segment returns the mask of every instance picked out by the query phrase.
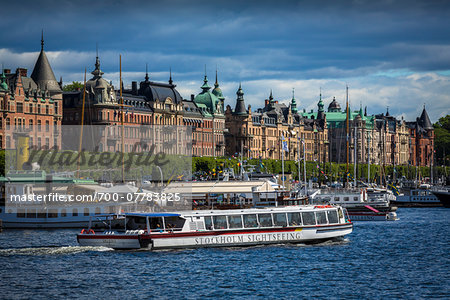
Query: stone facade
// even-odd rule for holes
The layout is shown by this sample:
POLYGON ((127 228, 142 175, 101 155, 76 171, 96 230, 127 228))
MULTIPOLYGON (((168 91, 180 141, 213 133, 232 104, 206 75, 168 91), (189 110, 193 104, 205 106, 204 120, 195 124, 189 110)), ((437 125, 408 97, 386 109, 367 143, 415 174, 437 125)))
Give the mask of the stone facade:
MULTIPOLYGON (((127 127, 135 127, 144 125, 159 125, 160 129, 165 126, 188 126, 192 128, 192 153, 188 153, 197 156, 205 156, 224 155, 224 129, 223 100, 221 100, 206 88, 207 82, 206 75, 202 93, 190 100, 183 99, 177 90, 171 75, 167 83, 151 82, 147 71, 143 81, 139 83, 133 81, 130 89, 122 89, 123 106, 121 102, 120 91, 102 77, 103 73, 100 69, 100 62, 97 56, 92 78, 86 82, 84 125, 100 125, 121 127, 123 114, 123 124, 127 127), (207 102, 205 95, 210 97, 214 102, 207 102), (215 105, 221 103, 222 107, 215 105)), ((63 124, 70 125, 81 125, 81 118, 83 91, 64 92, 64 115, 63 124)), ((118 151, 122 147, 118 132, 101 147, 103 151, 118 151)), ((149 138, 153 138, 154 143, 157 139, 158 150, 163 148, 164 139, 169 140, 169 136, 164 137, 161 132, 152 132, 147 134, 149 138)), ((178 153, 181 146, 189 137, 182 137, 177 135, 172 150, 165 149, 165 153, 178 153)), ((126 152, 131 150, 133 146, 128 142, 124 146, 126 152)), ((216 92, 221 91, 216 79, 216 92)), ((154 126, 152 130, 159 130, 158 126, 154 126)), ((137 151, 144 150, 137 147, 137 151)))
POLYGON ((289 107, 274 100, 273 96, 271 91, 269 98, 265 100, 265 106, 253 112, 251 106, 245 107, 244 93, 240 85, 236 93, 237 97, 235 109, 234 110, 228 105, 225 114, 225 124, 228 131, 226 135, 226 155, 237 155, 241 153, 246 157, 251 158, 274 159, 282 159, 282 141, 284 138, 287 144, 288 151, 284 153, 285 160, 296 160, 305 154, 306 160, 322 162, 328 161, 328 132, 325 115, 319 119, 311 119, 303 118, 297 111, 297 105, 294 95, 289 107), (305 145, 305 153, 303 153, 303 142, 305 145))

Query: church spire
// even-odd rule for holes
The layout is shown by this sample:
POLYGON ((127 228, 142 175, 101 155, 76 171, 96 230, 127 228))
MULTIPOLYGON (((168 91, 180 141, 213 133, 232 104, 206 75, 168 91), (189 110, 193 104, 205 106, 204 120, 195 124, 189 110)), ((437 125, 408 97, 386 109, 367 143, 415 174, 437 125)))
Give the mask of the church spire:
POLYGON ((173 82, 171 74, 171 66, 169 72, 170 73, 169 82, 170 86, 171 84, 172 86, 173 82))
POLYGON ((319 101, 317 105, 318 105, 318 108, 317 119, 324 119, 325 115, 324 110, 324 105, 322 99, 321 89, 320 87, 319 101))
POLYGON ((96 77, 100 77, 105 73, 101 71, 100 67, 100 63, 98 53, 98 44, 96 44, 96 56, 95 69, 90 73, 96 77))
POLYGON ((235 109, 233 114, 235 115, 239 115, 243 116, 248 114, 246 109, 245 106, 244 97, 244 93, 241 86, 241 82, 239 85, 239 87, 236 93, 237 97, 235 109))
POLYGON ((298 112, 297 105, 295 97, 295 88, 293 88, 292 91, 291 108, 291 112, 294 114, 298 112))
POLYGON ((43 29, 41 32, 41 50, 38 58, 35 64, 31 77, 41 90, 47 85, 50 92, 61 92, 61 88, 56 80, 55 76, 47 58, 46 54, 44 50, 44 44, 43 29))
POLYGON ((201 87, 203 91, 204 92, 208 92, 211 87, 208 85, 208 81, 206 71, 206 64, 205 67, 205 72, 204 79, 204 83, 201 87))
POLYGON ((41 51, 45 50, 44 49, 44 41, 43 30, 42 28, 41 35, 41 51))
POLYGON ((146 69, 145 82, 148 82, 149 81, 148 70, 148 63, 146 63, 146 69))

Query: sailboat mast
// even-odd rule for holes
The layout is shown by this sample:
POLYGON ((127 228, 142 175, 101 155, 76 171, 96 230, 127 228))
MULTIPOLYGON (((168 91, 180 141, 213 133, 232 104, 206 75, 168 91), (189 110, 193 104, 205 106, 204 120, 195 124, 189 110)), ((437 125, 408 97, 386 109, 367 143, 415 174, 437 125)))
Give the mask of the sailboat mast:
POLYGON ((121 118, 121 141, 122 161, 122 166, 121 171, 122 179, 122 183, 124 183, 124 158, 125 154, 124 149, 124 121, 123 108, 124 102, 123 104, 122 89, 122 78, 121 59, 121 55, 119 55, 119 59, 120 77, 120 83, 119 81, 120 87, 120 98, 121 118))
POLYGON ((80 168, 80 162, 82 146, 83 132, 84 120, 85 108, 85 104, 86 84, 86 69, 85 67, 84 82, 83 91, 82 104, 81 123, 80 135, 79 142, 78 154, 77 165, 77 178, 79 178, 80 168))
POLYGON ((357 175, 357 128, 355 125, 354 132, 354 187, 356 187, 357 175))
POLYGON ((368 172, 367 177, 367 181, 370 185, 370 156, 371 140, 370 135, 368 135, 368 149, 367 164, 368 170, 367 170, 368 172))
POLYGON ((348 181, 349 163, 349 113, 348 94, 348 86, 346 86, 346 173, 347 171, 346 177, 347 184, 348 186, 348 181))

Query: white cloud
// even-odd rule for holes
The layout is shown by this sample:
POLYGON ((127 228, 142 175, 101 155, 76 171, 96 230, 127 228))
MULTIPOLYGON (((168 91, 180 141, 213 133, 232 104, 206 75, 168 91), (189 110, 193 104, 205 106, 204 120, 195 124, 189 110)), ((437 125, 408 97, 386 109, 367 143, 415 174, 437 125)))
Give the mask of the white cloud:
MULTIPOLYGON (((172 66, 172 76, 182 97, 190 98, 190 94, 199 94, 203 79, 204 64, 207 63, 209 83, 213 87, 215 66, 218 65, 220 85, 226 99, 226 103, 234 107, 236 97, 235 93, 241 80, 247 106, 251 104, 253 110, 263 106, 272 88, 275 99, 288 104, 294 87, 299 109, 317 109, 317 102, 319 98, 319 89, 322 88, 322 95, 326 108, 334 96, 345 107, 345 86, 349 84, 349 96, 352 109, 357 110, 360 104, 367 106, 370 114, 385 112, 388 105, 391 115, 403 116, 408 120, 414 120, 419 115, 425 102, 432 122, 450 113, 450 75, 446 73, 428 72, 413 72, 407 69, 393 69, 382 72, 374 68, 367 68, 355 71, 362 76, 354 76, 355 70, 343 71, 331 66, 325 70, 317 69, 309 71, 277 70, 256 67, 263 55, 236 57, 206 57, 199 55, 179 55, 148 52, 123 52, 122 57, 122 75, 125 86, 130 86, 132 81, 143 80, 145 73, 145 63, 149 62, 149 74, 152 81, 167 82, 169 75, 169 66, 172 66), (303 80, 315 72, 329 74, 328 78, 303 80)), ((95 62, 95 52, 59 51, 46 51, 56 77, 62 76, 64 82, 83 81, 84 70, 86 66, 89 78, 95 62)), ((0 52, 0 63, 14 71, 16 67, 27 67, 30 75, 39 52, 27 52, 19 53, 3 48, 0 52)), ((105 72, 104 79, 111 80, 117 88, 119 77, 119 53, 115 51, 100 51, 101 69, 105 72)), ((270 64, 267 57, 263 61, 266 66, 270 64)), ((271 57, 276 56, 282 52, 272 52, 271 57)))

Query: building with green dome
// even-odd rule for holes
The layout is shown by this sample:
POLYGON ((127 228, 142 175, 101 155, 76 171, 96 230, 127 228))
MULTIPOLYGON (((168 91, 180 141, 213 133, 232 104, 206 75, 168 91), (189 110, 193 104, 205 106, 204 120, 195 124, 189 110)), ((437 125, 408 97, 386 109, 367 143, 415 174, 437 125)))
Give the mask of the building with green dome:
POLYGON ((321 94, 318 103, 318 110, 309 112, 303 111, 302 116, 309 118, 322 118, 325 114, 329 133, 328 137, 329 141, 329 151, 330 161, 340 163, 346 163, 348 150, 349 163, 354 163, 355 159, 355 145, 356 147, 356 161, 359 163, 384 164, 408 164, 409 148, 407 147, 408 131, 405 122, 389 115, 389 113, 377 115, 367 115, 367 106, 364 112, 362 106, 353 112, 349 104, 348 111, 348 134, 347 131, 347 107, 343 110, 334 96, 329 105, 326 113, 324 109, 324 105, 321 94), (347 151, 347 138, 349 142, 349 148, 347 151))
POLYGON ((205 73, 203 84, 201 87, 202 91, 192 99, 200 113, 203 115, 203 127, 201 133, 194 130, 193 135, 194 141, 202 140, 202 146, 204 149, 203 155, 210 156, 225 156, 225 141, 224 134, 225 126, 224 103, 224 98, 217 79, 217 71, 216 73, 216 81, 212 92, 208 82, 207 76, 205 73))

